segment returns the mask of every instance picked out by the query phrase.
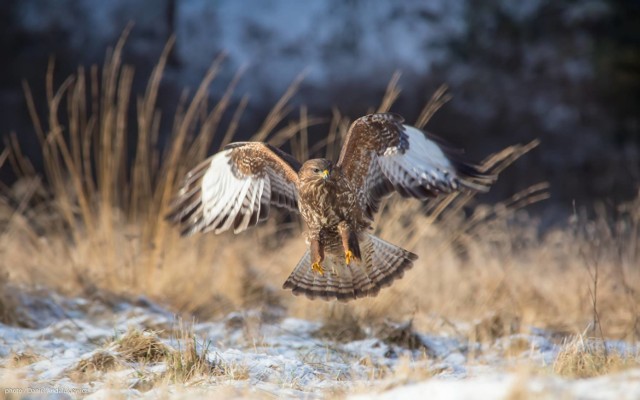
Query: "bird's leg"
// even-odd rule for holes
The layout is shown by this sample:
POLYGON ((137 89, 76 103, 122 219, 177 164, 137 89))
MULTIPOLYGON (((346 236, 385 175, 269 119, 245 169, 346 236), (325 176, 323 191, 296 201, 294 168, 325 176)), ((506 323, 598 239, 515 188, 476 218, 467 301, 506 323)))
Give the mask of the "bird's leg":
POLYGON ((348 224, 344 220, 338 225, 338 229, 341 237, 343 248, 345 252, 345 259, 346 265, 350 265, 352 260, 360 260, 361 258, 359 244, 357 236, 350 228, 348 224))
POLYGON ((313 272, 317 273, 323 277, 325 271, 321 264, 324 259, 324 247, 322 243, 321 243, 319 239, 311 239, 310 244, 312 264, 311 268, 313 272))

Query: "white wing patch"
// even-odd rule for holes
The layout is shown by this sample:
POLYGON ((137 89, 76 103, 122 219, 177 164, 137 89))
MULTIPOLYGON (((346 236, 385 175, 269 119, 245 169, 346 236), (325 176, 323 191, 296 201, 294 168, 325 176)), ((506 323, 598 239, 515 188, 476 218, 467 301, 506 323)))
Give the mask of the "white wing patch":
POLYGON ((387 148, 383 155, 377 157, 378 164, 384 175, 401 194, 422 198, 428 196, 425 191, 435 191, 448 193, 458 189, 459 183, 455 169, 440 147, 435 143, 427 138, 423 132, 416 128, 404 125, 409 144, 408 148, 403 150, 397 147, 387 148))
POLYGON ((262 207, 268 207, 271 194, 270 178, 268 174, 262 177, 256 176, 239 176, 233 172, 229 163, 229 153, 233 150, 225 150, 212 157, 210 166, 204 176, 202 183, 202 198, 205 232, 213 230, 216 234, 227 230, 234 226, 234 233, 242 232, 257 222, 262 207))
POLYGON ((183 235, 212 231, 217 234, 232 229, 235 233, 239 233, 267 218, 272 205, 286 208, 291 211, 298 212, 297 196, 297 160, 282 160, 283 154, 263 144, 236 143, 231 147, 216 154, 193 169, 187 174, 180 189, 170 205, 166 219, 181 225, 183 235), (238 157, 256 157, 253 159, 243 160, 238 157), (238 155, 235 151, 242 151, 244 155, 238 155))

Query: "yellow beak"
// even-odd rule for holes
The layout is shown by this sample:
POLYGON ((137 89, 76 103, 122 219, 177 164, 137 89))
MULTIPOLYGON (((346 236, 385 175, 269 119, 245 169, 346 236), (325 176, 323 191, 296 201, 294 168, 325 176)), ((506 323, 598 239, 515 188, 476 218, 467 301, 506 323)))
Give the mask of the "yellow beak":
POLYGON ((327 179, 329 175, 329 171, 325 169, 324 171, 323 169, 322 175, 324 179, 327 179))

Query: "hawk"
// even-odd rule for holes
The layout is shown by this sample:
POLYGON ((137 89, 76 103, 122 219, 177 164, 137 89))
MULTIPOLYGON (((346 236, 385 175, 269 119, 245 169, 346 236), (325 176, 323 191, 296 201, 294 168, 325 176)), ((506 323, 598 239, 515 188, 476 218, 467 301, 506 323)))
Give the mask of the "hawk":
POLYGON ((183 235, 212 231, 217 234, 231 229, 239 233, 267 218, 272 205, 301 213, 308 228, 306 237, 309 247, 282 287, 296 295, 303 294, 310 298, 337 299, 342 301, 377 295, 380 289, 389 285, 413 265, 417 255, 370 234, 371 224, 383 198, 394 192, 422 200, 461 190, 485 192, 494 181, 494 177, 482 173, 475 165, 458 160, 442 142, 417 128, 403 124, 403 117, 390 113, 377 113, 358 118, 350 127, 337 163, 324 159, 311 159, 302 164, 292 156, 266 143, 254 142, 231 143, 188 173, 170 207, 167 219, 181 226, 183 235))

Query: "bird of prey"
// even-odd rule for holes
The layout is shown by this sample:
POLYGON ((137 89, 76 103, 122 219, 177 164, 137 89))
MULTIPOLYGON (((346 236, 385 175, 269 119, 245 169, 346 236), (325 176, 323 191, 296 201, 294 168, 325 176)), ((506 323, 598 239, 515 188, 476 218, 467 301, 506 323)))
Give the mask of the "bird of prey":
POLYGON ((231 143, 188 173, 172 203, 167 218, 181 226, 183 235, 212 231, 217 234, 231 229, 239 233, 267 218, 271 206, 282 207, 301 214, 308 228, 306 237, 309 247, 283 286, 297 295, 303 294, 310 298, 336 299, 344 301, 377 294, 381 288, 389 285, 411 267, 417 255, 374 236, 369 231, 382 199, 394 192, 422 200, 460 190, 486 192, 495 178, 481 172, 478 167, 455 158, 452 152, 437 139, 414 127, 405 125, 402 116, 390 113, 377 113, 358 118, 350 127, 337 164, 327 159, 311 159, 302 164, 290 155, 266 143, 256 142, 231 143))

